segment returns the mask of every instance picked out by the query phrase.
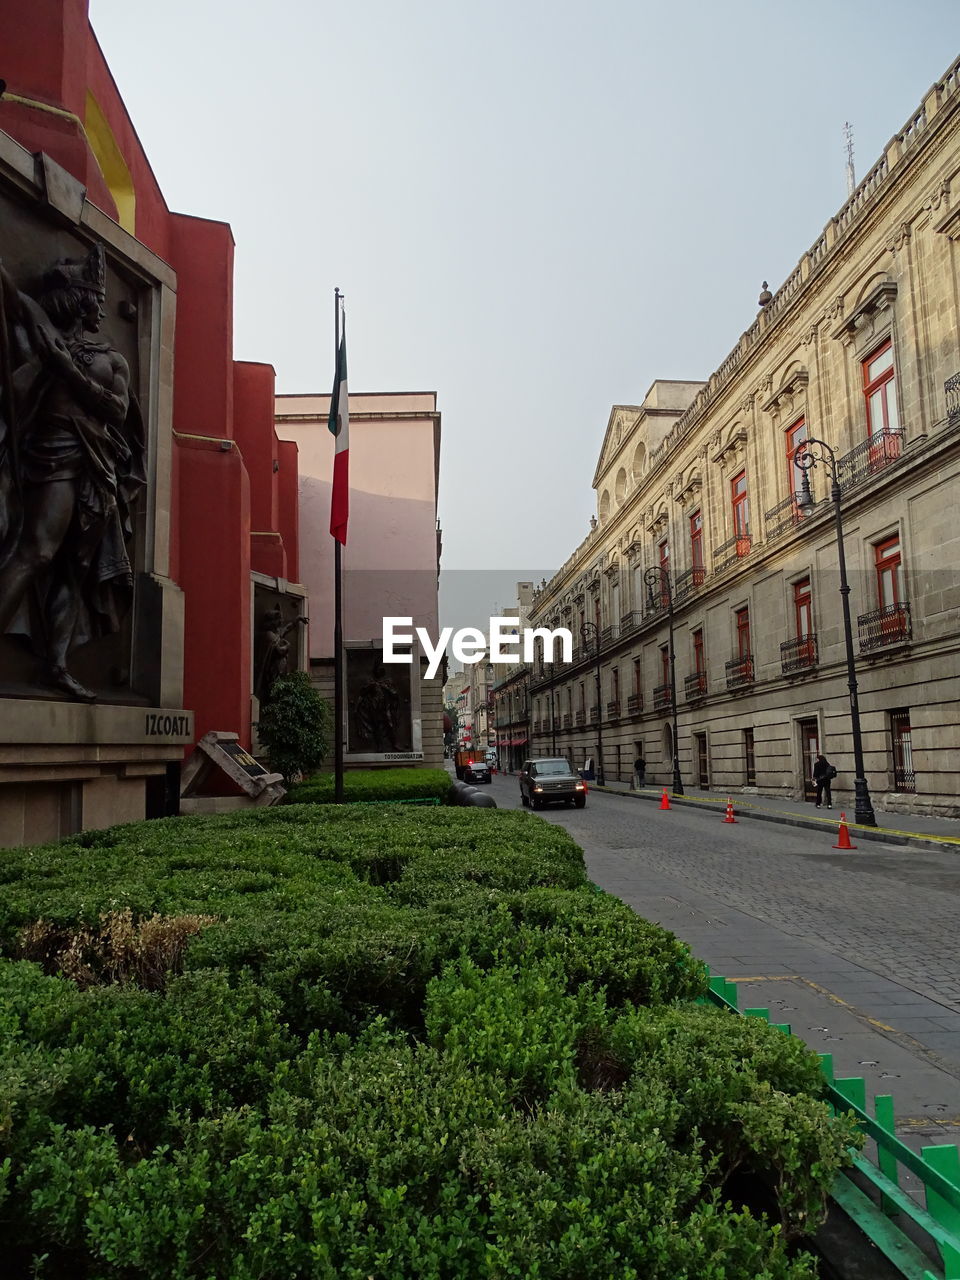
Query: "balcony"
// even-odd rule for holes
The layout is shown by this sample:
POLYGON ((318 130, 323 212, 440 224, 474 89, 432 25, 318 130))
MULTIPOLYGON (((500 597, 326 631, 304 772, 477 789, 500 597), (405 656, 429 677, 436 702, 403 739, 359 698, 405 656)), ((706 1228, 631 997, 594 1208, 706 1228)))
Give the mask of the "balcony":
POLYGON ((948 422, 951 427, 960 424, 960 373, 956 373, 944 382, 944 389, 948 422))
POLYGON ((707 676, 705 670, 686 675, 684 685, 686 701, 696 701, 705 697, 707 693, 707 676))
POLYGON ((674 602, 679 604, 703 585, 706 575, 706 570, 704 566, 694 566, 677 575, 674 582, 674 602))
POLYGON ((672 705, 671 688, 670 684, 663 684, 654 688, 653 693, 653 705, 655 711, 669 709, 672 705))
POLYGON ((597 704, 590 707, 590 722, 595 723, 599 721, 600 717, 600 708, 597 704))
POLYGON ((563 714, 562 721, 562 728, 565 730, 569 730, 572 726, 572 714, 568 712, 563 714))
POLYGON ((814 633, 783 642, 780 644, 782 674, 786 676, 800 674, 815 669, 818 663, 817 634, 814 633))
POLYGON ((627 701, 627 715, 638 714, 643 711, 643 700, 641 692, 628 695, 627 701))
POLYGON ((749 556, 752 543, 752 536, 748 531, 736 535, 713 551, 714 566, 715 572, 720 573, 731 565, 749 556))
POLYGON ((819 514, 829 504, 829 499, 821 499, 811 511, 805 514, 798 509, 795 495, 791 494, 775 507, 765 513, 765 535, 768 543, 785 536, 800 526, 813 515, 819 514))
POLYGON ((751 654, 740 656, 729 661, 725 664, 726 674, 726 684, 728 691, 746 687, 753 684, 755 679, 753 658, 751 654))
POLYGON ((610 721, 618 720, 620 717, 620 700, 612 700, 607 702, 607 719, 610 721))
POLYGON ((857 617, 857 621, 861 653, 870 653, 883 649, 908 643, 911 638, 911 628, 910 607, 907 602, 899 602, 857 617))
POLYGON ((602 648, 606 647, 616 639, 618 634, 618 627, 614 625, 603 628, 600 633, 600 643, 602 648))
POLYGON ((575 723, 577 727, 584 726, 586 719, 586 713, 582 710, 578 710, 575 715, 575 723))
POLYGON ((903 448, 903 440, 901 431, 883 431, 874 434, 838 460, 839 482, 843 490, 869 479, 874 475, 900 460, 903 448))
POLYGON ((633 632, 640 626, 642 619, 642 615, 634 610, 620 617, 620 634, 623 636, 633 632))

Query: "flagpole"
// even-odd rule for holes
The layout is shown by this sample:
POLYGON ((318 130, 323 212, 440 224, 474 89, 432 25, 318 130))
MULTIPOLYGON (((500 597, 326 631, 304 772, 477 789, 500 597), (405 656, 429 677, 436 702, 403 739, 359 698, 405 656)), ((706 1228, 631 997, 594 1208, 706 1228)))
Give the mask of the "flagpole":
MULTIPOLYGON (((335 562, 334 567, 335 585, 334 662, 335 688, 334 706, 335 760, 335 803, 343 804, 344 740, 344 697, 343 678, 344 672, 342 614, 342 548, 340 540, 334 537, 335 562)), ((337 287, 335 294, 335 360, 336 380, 339 372, 341 292, 337 287)))

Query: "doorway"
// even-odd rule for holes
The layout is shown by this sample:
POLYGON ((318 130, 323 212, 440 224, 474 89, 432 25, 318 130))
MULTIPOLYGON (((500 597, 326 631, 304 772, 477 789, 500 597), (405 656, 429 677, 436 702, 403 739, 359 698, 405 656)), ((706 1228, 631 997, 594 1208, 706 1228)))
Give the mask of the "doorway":
POLYGON ((815 787, 813 781, 813 771, 817 756, 820 752, 819 735, 819 725, 816 719, 804 720, 799 721, 801 752, 801 766, 803 773, 803 796, 806 801, 814 802, 815 797, 815 787))
POLYGON ((697 760, 698 786, 702 789, 709 789, 709 772, 707 742, 707 736, 706 732, 694 733, 697 760))

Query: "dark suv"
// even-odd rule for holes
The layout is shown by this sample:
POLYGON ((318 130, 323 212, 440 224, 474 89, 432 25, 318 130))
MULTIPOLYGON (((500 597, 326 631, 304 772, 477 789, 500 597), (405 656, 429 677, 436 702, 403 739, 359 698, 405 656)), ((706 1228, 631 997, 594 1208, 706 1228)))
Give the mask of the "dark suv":
POLYGON ((538 810, 543 804, 559 802, 583 808, 586 802, 586 786, 578 774, 573 771, 565 758, 536 758, 525 762, 520 775, 520 791, 522 804, 538 810))

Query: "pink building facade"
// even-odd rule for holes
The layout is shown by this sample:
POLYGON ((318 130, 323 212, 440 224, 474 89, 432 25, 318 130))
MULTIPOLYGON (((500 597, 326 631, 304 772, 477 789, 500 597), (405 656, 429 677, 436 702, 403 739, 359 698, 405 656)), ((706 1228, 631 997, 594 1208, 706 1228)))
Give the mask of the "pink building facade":
MULTIPOLYGON (((438 629, 438 589, 440 537, 437 515, 441 422, 434 392, 350 394, 350 520, 344 553, 344 637, 347 654, 347 764, 367 765, 405 761, 437 765, 442 759, 442 672, 433 680, 424 679, 426 662, 414 642, 411 665, 380 664, 384 616, 409 617, 435 640, 438 629), (410 727, 376 742, 364 729, 362 703, 378 680, 385 686, 381 693, 390 700, 399 699, 398 718, 410 727)), ((329 520, 334 440, 327 427, 329 395, 281 395, 276 398, 276 430, 280 441, 295 444, 299 455, 300 573, 310 601, 309 660, 311 675, 325 696, 333 697, 334 555, 329 520)))

